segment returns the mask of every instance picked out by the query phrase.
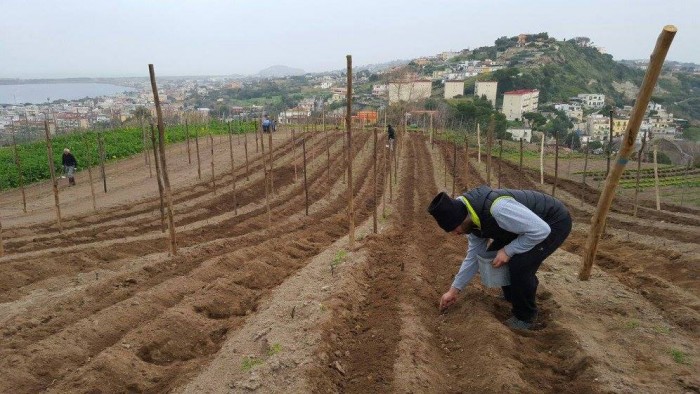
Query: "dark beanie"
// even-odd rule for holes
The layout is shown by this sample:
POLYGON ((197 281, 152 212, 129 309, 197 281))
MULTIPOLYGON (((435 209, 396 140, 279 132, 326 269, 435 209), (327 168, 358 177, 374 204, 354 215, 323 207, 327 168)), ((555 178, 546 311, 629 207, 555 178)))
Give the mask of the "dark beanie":
POLYGON ((467 207, 462 201, 452 198, 444 192, 440 192, 432 201, 428 208, 428 212, 434 217, 440 227, 445 231, 450 232, 457 228, 465 219, 467 215, 467 207))

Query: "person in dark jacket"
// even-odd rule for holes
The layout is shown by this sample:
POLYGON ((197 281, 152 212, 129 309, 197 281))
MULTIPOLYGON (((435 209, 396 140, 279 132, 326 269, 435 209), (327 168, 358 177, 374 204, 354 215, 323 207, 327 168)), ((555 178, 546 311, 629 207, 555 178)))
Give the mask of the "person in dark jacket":
POLYGON ((69 186, 73 186, 76 185, 74 176, 75 170, 77 166, 77 162, 74 156, 67 147, 63 150, 62 160, 62 164, 64 168, 64 172, 69 180, 69 186))
POLYGON ((549 195, 534 190, 492 189, 486 185, 469 190, 455 200, 442 191, 433 199, 428 210, 443 230, 459 235, 467 235, 468 241, 467 254, 449 290, 441 297, 439 309, 443 310, 455 303, 459 292, 463 290, 476 272, 478 267, 476 256, 488 251, 497 251, 492 264, 496 268, 508 263, 510 274, 510 285, 502 287, 505 299, 511 303, 513 316, 505 322, 510 328, 531 329, 537 316, 536 293, 538 285, 537 271, 542 262, 558 248, 568 236, 572 227, 571 216, 562 202, 549 195))
POLYGON ((393 151, 396 138, 396 136, 395 132, 393 128, 389 123, 387 126, 388 140, 389 144, 388 147, 393 151))

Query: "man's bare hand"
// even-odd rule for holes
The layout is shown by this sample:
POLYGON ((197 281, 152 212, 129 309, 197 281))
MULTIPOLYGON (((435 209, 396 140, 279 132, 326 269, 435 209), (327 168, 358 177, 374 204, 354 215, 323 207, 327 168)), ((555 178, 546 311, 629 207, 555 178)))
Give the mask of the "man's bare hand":
POLYGON ((504 248, 503 248, 498 251, 496 256, 493 261, 492 264, 495 268, 501 267, 509 262, 510 258, 505 252, 504 248))
POLYGON ((441 297, 440 304, 440 309, 441 313, 443 311, 455 303, 457 299, 457 296, 459 292, 459 290, 453 287, 452 287, 441 297))

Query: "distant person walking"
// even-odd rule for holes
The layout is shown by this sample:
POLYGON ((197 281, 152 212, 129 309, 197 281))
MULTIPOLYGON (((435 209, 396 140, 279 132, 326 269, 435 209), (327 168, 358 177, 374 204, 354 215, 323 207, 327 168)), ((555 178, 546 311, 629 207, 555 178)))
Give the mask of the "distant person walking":
POLYGON ((486 185, 469 190, 455 199, 441 191, 433 200, 427 209, 443 230, 458 235, 467 235, 468 243, 467 254, 449 289, 440 299, 440 309, 444 310, 456 302, 458 296, 478 270, 477 255, 482 255, 489 251, 497 252, 491 265, 498 267, 507 264, 509 268, 510 285, 502 287, 504 298, 512 304, 512 316, 505 323, 512 328, 531 330, 537 316, 536 291, 539 283, 536 273, 542 262, 558 248, 568 236, 572 227, 572 219, 567 209, 561 201, 538 191, 509 189, 492 189, 486 185))
POLYGON ((389 145, 386 145, 391 149, 389 150, 393 151, 396 138, 396 135, 394 130, 390 123, 387 127, 388 139, 389 145))
POLYGON ((67 177, 69 182, 69 186, 73 186, 76 185, 74 174, 77 166, 77 162, 74 156, 67 147, 63 150, 62 160, 62 164, 64 168, 64 173, 67 177))
POLYGON ((273 125, 272 120, 268 117, 270 116, 266 114, 265 116, 264 114, 264 119, 262 122, 263 132, 267 133, 271 131, 273 129, 273 125))

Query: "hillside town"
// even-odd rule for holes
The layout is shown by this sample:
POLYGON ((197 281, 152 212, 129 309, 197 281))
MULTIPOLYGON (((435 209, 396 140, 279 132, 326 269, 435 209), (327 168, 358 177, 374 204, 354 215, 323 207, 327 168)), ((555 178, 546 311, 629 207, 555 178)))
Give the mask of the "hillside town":
MULTIPOLYGON (((603 142, 620 137, 626 128, 631 109, 630 105, 617 106, 614 100, 600 92, 582 92, 565 100, 554 102, 542 100, 539 86, 503 91, 496 80, 489 80, 493 74, 508 67, 532 68, 537 66, 557 42, 542 32, 541 34, 498 39, 494 48, 442 52, 432 56, 419 58, 397 66, 390 66, 372 71, 362 68, 354 74, 354 116, 366 123, 378 122, 380 111, 401 104, 416 110, 428 100, 460 101, 472 97, 485 98, 494 109, 505 115, 508 122, 508 132, 515 141, 522 138, 529 143, 537 133, 526 114, 539 114, 551 119, 557 110, 563 112, 573 125, 570 130, 578 135, 583 146, 593 141, 603 142), (483 57, 491 54, 497 60, 483 57)), ((327 116, 345 116, 346 77, 342 71, 328 73, 247 78, 213 77, 190 79, 167 78, 160 85, 160 98, 166 119, 171 122, 179 122, 185 112, 195 112, 223 120, 260 118, 263 113, 269 113, 281 124, 305 122, 323 112, 327 116), (266 105, 265 92, 273 89, 289 99, 275 105, 266 105), (249 90, 260 92, 257 100, 234 99, 249 90), (305 93, 285 94, 285 89, 300 91, 305 93)), ((22 134, 22 130, 42 130, 47 119, 51 134, 117 125, 132 119, 139 107, 153 108, 153 97, 148 80, 133 78, 119 82, 131 87, 131 91, 111 96, 79 99, 71 101, 59 100, 42 104, 0 104, 0 140, 7 142, 10 133, 22 134)), ((662 103, 650 102, 637 139, 649 134, 653 138, 679 139, 687 120, 676 118, 662 103)), ((579 47, 604 53, 602 48, 594 47, 587 37, 578 37, 573 40, 579 47)))

